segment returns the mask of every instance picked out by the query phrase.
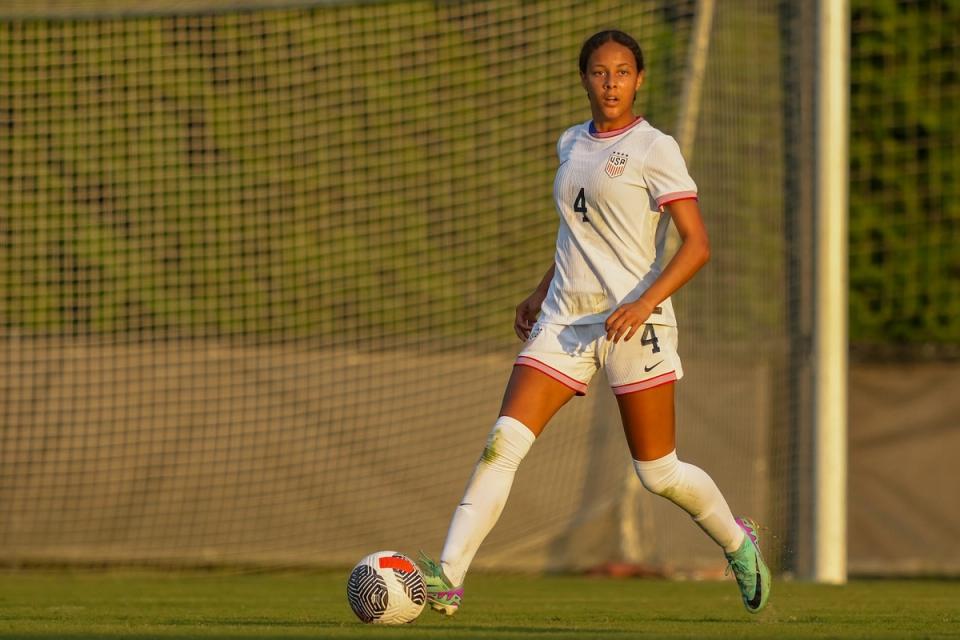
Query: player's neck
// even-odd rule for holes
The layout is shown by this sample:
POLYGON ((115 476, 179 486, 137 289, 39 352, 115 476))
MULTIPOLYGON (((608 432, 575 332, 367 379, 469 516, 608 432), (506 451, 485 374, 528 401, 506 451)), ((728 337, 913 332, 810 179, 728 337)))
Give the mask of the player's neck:
POLYGON ((643 119, 643 116, 636 116, 631 113, 628 118, 622 118, 615 121, 605 121, 601 119, 594 118, 590 123, 589 128, 591 134, 607 137, 617 134, 630 128, 643 119))

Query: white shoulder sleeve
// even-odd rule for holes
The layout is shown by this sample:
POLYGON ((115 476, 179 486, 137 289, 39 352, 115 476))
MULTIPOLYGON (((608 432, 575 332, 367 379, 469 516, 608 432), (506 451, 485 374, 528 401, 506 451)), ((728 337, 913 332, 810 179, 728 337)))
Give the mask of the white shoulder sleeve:
POLYGON ((570 144, 573 139, 576 127, 572 127, 566 130, 565 130, 558 140, 556 149, 559 163, 561 164, 566 160, 569 153, 570 144))
POLYGON ((678 145, 674 138, 668 135, 663 135, 653 142, 647 153, 642 170, 643 178, 650 194, 660 208, 672 201, 697 197, 697 186, 689 174, 678 145))

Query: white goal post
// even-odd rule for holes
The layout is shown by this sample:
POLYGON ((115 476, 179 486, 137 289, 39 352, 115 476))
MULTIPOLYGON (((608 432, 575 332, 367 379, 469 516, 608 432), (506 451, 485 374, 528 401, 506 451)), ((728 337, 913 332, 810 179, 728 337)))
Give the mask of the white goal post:
POLYGON ((847 0, 818 0, 815 142, 815 249, 814 322, 814 477, 813 580, 826 583, 844 583, 847 579, 847 361, 848 349, 847 268, 848 170, 849 6, 847 0))

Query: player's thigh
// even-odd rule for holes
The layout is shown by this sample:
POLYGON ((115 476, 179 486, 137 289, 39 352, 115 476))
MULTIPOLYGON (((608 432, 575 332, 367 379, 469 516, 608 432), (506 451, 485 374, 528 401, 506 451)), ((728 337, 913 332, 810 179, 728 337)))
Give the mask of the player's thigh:
POLYGON ((576 394, 574 390, 535 368, 519 365, 515 365, 507 385, 499 415, 512 417, 528 427, 538 437, 554 414, 576 394))
POLYGON ((575 395, 585 395, 590 380, 597 370, 598 365, 594 346, 598 335, 602 334, 602 325, 566 325, 538 322, 533 328, 529 338, 518 355, 504 397, 500 415, 506 415, 517 419, 538 435, 557 411, 575 395))
POLYGON ((670 381, 653 387, 616 396, 627 442, 633 459, 642 461, 655 460, 668 454, 676 448, 675 432, 674 393, 675 383, 670 381))
POLYGON ((678 340, 676 327, 648 324, 629 341, 621 341, 615 344, 607 342, 602 351, 602 361, 612 388, 617 398, 626 437, 633 457, 638 460, 653 460, 667 454, 675 448, 674 382, 683 376, 682 364, 677 351, 678 340))

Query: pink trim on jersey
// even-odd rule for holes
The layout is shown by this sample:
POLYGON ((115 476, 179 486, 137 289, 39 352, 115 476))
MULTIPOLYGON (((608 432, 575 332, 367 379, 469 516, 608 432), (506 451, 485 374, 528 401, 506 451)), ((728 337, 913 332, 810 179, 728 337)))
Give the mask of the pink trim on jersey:
POLYGON ((622 385, 612 386, 612 389, 615 395, 621 395, 652 388, 677 380, 676 371, 671 371, 646 380, 622 385))
POLYGON ((580 395, 585 395, 588 385, 573 378, 556 369, 553 368, 546 364, 528 356, 518 356, 515 362, 515 366, 526 366, 538 370, 577 392, 580 395))
POLYGON ((637 116, 633 122, 621 128, 605 132, 600 132, 596 131, 593 121, 591 121, 588 128, 588 132, 591 137, 602 139, 614 137, 623 133, 637 125, 645 119, 641 116, 637 116))
POLYGON ((675 201, 687 199, 698 199, 698 194, 693 191, 680 191, 666 194, 657 199, 657 205, 661 208, 667 204, 675 201))

